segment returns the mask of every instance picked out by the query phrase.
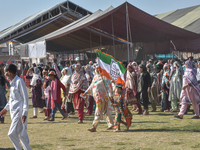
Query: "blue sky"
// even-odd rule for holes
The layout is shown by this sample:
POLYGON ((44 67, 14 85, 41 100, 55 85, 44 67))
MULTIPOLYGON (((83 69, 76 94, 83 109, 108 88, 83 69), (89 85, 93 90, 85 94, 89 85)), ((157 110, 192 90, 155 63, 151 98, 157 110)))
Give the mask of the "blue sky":
MULTIPOLYGON (((19 22, 25 18, 44 9, 46 9, 64 1, 66 0, 0 0, 0 31, 19 22)), ((200 0, 127 0, 128 2, 146 12, 153 15, 162 13, 174 10, 192 6, 196 5, 200 5, 200 0)), ((71 1, 80 6, 93 12, 97 11, 99 9, 106 10, 109 6, 113 5, 112 6, 116 7, 125 2, 125 0, 71 0, 71 1)))

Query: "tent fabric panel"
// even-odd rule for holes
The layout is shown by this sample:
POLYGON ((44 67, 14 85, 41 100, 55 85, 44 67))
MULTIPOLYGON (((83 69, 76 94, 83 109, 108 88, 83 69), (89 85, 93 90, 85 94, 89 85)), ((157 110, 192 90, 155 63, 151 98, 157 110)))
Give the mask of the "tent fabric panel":
POLYGON ((186 27, 184 29, 188 30, 192 32, 194 32, 200 34, 200 17, 199 19, 195 21, 186 27))
POLYGON ((177 26, 181 28, 184 28, 190 24, 198 19, 199 19, 200 10, 200 6, 199 6, 192 11, 188 13, 184 16, 171 23, 173 25, 177 26))
POLYGON ((166 22, 171 23, 178 19, 182 17, 188 13, 192 11, 198 7, 200 6, 194 6, 192 7, 186 8, 177 10, 172 13, 171 13, 167 16, 163 18, 161 19, 166 22))
POLYGON ((166 42, 156 42, 144 43, 145 53, 150 54, 166 54, 170 53, 170 42, 168 41, 164 41, 166 42))
POLYGON ((169 12, 156 15, 155 15, 158 19, 162 19, 171 14, 175 12, 176 10, 172 11, 169 12))

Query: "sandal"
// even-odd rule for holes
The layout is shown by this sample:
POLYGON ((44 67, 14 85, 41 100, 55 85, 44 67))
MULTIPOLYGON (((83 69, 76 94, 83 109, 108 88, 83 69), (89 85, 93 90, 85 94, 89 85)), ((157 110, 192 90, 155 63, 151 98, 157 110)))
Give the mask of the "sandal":
POLYGON ((113 129, 114 126, 112 126, 108 128, 106 129, 109 130, 113 129))
POLYGON ((92 132, 96 132, 96 128, 93 127, 93 128, 88 129, 88 131, 92 132))
POLYGON ((174 115, 174 117, 181 119, 183 119, 183 116, 178 115, 174 115))
POLYGON ((199 119, 199 116, 194 116, 190 119, 199 119))
POLYGON ((84 122, 80 120, 79 119, 78 124, 82 124, 84 122))
POLYGON ((36 117, 38 116, 34 116, 30 117, 30 119, 38 118, 36 117))
POLYGON ((51 118, 49 119, 47 120, 49 121, 53 121, 55 120, 51 118))

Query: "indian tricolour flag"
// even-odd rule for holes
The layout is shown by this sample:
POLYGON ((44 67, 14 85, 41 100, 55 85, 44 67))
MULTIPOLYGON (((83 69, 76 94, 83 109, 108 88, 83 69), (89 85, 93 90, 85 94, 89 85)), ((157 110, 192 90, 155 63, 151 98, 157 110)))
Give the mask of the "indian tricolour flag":
POLYGON ((111 80, 112 80, 117 83, 121 83, 121 84, 125 85, 125 79, 124 75, 126 71, 126 69, 121 62, 116 60, 113 56, 109 55, 98 50, 97 52, 96 50, 97 56, 97 61, 100 68, 100 71, 102 74, 104 76, 111 80))

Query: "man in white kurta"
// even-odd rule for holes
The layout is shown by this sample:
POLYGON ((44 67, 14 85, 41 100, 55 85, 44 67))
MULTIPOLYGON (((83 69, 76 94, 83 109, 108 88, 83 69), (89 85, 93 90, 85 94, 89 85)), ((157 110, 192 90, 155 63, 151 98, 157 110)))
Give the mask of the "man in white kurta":
POLYGON ((30 150, 29 139, 27 132, 27 125, 28 107, 29 107, 28 100, 28 95, 26 86, 23 80, 16 75, 15 76, 13 79, 9 78, 11 79, 10 86, 11 84, 9 101, 5 107, 0 113, 1 116, 5 116, 8 110, 10 110, 11 119, 12 121, 8 134, 9 137, 15 147, 16 150, 21 150, 20 140, 22 144, 22 145, 25 150, 30 150))

